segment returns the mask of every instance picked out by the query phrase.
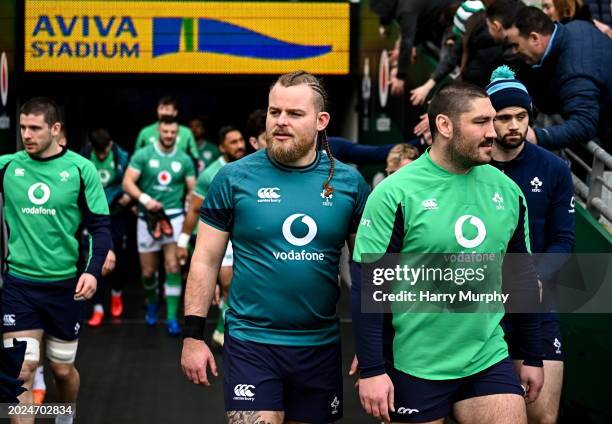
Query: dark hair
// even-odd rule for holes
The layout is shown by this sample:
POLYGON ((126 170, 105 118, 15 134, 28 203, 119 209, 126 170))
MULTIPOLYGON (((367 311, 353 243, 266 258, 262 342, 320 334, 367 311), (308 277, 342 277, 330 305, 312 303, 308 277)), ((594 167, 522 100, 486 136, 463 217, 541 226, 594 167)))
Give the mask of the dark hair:
POLYGON ((517 13, 526 6, 521 0, 496 0, 486 8, 486 17, 491 21, 499 21, 504 29, 509 29, 515 21, 517 13))
MULTIPOLYGON (((281 75, 272 85, 271 90, 277 83, 284 87, 288 87, 302 85, 308 85, 313 91, 315 95, 315 107, 318 112, 327 111, 328 107, 328 96, 324 86, 321 80, 313 75, 302 70, 281 75)), ((330 196, 334 190, 331 185, 331 181, 333 177, 335 168, 335 161, 328 142, 326 131, 323 130, 318 132, 317 140, 321 142, 321 147, 325 150, 330 161, 330 166, 328 176, 326 180, 323 184, 324 196, 330 196)))
POLYGON ((223 143, 227 134, 233 131, 237 131, 241 132, 237 128, 231 125, 227 125, 220 128, 218 135, 218 140, 219 144, 223 143))
POLYGON ((50 126, 51 126, 57 123, 62 123, 60 116, 58 105, 51 99, 44 97, 35 97, 25 102, 20 109, 20 114, 29 115, 43 115, 45 122, 50 126))
POLYGON ((161 124, 178 124, 178 121, 176 117, 171 115, 161 115, 159 122, 161 124))
POLYGON ((533 32, 543 35, 551 35, 554 31, 554 24, 550 18, 542 11, 536 7, 530 6, 531 7, 526 7, 518 12, 514 25, 518 30, 520 36, 526 38, 533 32))
POLYGON ((455 123, 460 115, 471 110, 471 100, 478 98, 487 98, 488 96, 485 90, 473 84, 462 82, 452 82, 441 89, 433 98, 430 103, 427 111, 432 139, 433 140, 438 131, 437 130, 435 119, 440 114, 448 116, 451 122, 455 123))
POLYGON ((277 83, 284 87, 289 87, 301 85, 307 85, 312 89, 315 94, 315 105, 318 112, 323 111, 327 111, 328 103, 328 96, 322 81, 313 75, 304 71, 296 71, 282 75, 274 82, 270 88, 271 90, 277 83))
POLYGON ((168 95, 161 97, 158 102, 158 106, 160 106, 165 105, 163 106, 169 105, 173 106, 176 109, 178 109, 178 101, 173 97, 169 95, 168 95))
POLYGON ((102 128, 94 129, 90 134, 90 140, 93 151, 101 152, 105 150, 109 146, 112 141, 112 139, 108 131, 102 128))
POLYGON ((251 137, 256 138, 266 130, 266 111, 261 109, 257 109, 250 114, 247 120, 246 127, 246 137, 249 138, 251 137))

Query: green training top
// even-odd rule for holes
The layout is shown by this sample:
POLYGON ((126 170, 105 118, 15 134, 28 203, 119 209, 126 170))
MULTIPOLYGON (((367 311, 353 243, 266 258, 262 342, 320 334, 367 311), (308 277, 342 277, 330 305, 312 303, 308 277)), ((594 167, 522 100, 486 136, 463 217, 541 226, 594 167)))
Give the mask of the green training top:
POLYGON ((194 191, 194 194, 201 198, 205 198, 208 192, 210 186, 213 180, 221 168, 227 163, 222 155, 215 161, 201 173, 198 177, 194 191))
MULTIPOLYGON (((379 256, 385 253, 504 253, 517 228, 528 251, 529 242, 527 218, 521 219, 520 209, 525 203, 520 188, 500 171, 489 165, 477 166, 464 175, 450 173, 433 162, 428 151, 418 159, 404 167, 377 186, 368 200, 357 235, 354 254, 354 261, 363 262, 362 255, 371 254, 379 256)), ((395 313, 392 318, 394 336, 392 345, 394 366, 401 371, 420 378, 436 380, 460 378, 474 374, 500 361, 508 356, 504 334, 499 324, 504 313, 395 313)), ((488 287, 502 287, 501 273, 495 273, 499 281, 488 282, 488 287)))
POLYGON ((205 140, 200 144, 196 143, 198 150, 199 154, 198 159, 198 172, 201 173, 205 169, 218 158, 221 154, 218 148, 219 147, 212 142, 205 140))
MULTIPOLYGON (((199 158, 200 154, 193 135, 191 131, 188 127, 181 125, 180 124, 176 141, 177 148, 185 152, 195 160, 199 158)), ((159 140, 158 121, 145 127, 139 132, 135 146, 135 152, 142 148, 152 144, 156 144, 159 140)))
POLYGON ((297 346, 321 345, 339 341, 339 331, 336 304, 339 297, 338 268, 340 252, 349 234, 355 233, 369 190, 361 175, 353 168, 336 160, 332 184, 334 191, 330 197, 324 197, 322 187, 327 177, 330 164, 327 156, 319 152, 311 165, 301 168, 289 168, 270 159, 264 149, 223 167, 212 182, 201 209, 201 221, 218 229, 230 232, 234 253, 234 261, 231 297, 226 317, 230 334, 237 339, 270 344, 297 346))
MULTIPOLYGON (((76 277, 79 252, 79 227, 86 218, 91 221, 99 218, 108 219, 109 210, 104 192, 95 168, 91 162, 77 153, 64 149, 60 154, 44 159, 34 159, 24 151, 0 157, 0 187, 4 201, 5 218, 8 229, 8 254, 7 259, 8 273, 17 277, 36 282, 66 280, 76 277)), ((94 270, 93 275, 97 274, 100 270, 94 270)))
MULTIPOLYGON (((129 167, 134 169, 140 173, 137 184, 142 191, 163 204, 164 210, 169 216, 184 213, 184 200, 186 188, 185 180, 190 177, 195 177, 194 164, 190 157, 184 152, 175 147, 170 153, 164 153, 159 149, 158 142, 137 151, 130 160, 129 167)), ((140 211, 144 213, 144 207, 140 205, 140 211)))

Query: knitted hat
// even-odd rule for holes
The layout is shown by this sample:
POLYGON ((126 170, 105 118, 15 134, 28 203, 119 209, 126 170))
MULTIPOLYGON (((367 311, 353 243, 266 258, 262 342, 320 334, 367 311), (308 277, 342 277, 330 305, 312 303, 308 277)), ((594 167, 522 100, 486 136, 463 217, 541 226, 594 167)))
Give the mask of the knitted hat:
POLYGON ((517 106, 526 109, 531 115, 532 109, 532 101, 525 85, 515 78, 515 73, 507 65, 502 65, 494 70, 491 76, 491 83, 486 87, 486 91, 489 96, 494 108, 498 111, 507 107, 517 106))

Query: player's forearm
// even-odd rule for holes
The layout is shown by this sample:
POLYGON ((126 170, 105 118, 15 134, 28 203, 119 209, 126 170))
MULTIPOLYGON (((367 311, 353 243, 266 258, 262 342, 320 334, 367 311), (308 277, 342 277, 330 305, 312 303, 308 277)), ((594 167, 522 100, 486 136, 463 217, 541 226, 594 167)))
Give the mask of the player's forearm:
POLYGON ((187 214, 184 221, 181 233, 191 235, 195 227, 200 213, 199 211, 204 199, 196 195, 192 191, 191 202, 187 214))
POLYGON ((186 286, 185 295, 185 315, 192 315, 206 317, 213 299, 217 280, 218 268, 204 262, 193 259, 191 264, 186 286))
POLYGON ((185 218, 182 229, 182 233, 184 234, 188 234, 190 235, 193 231, 197 222, 198 216, 199 216, 199 212, 192 207, 190 207, 185 218))
POLYGON ((124 178, 122 185, 122 187, 125 193, 126 193, 131 197, 136 200, 140 199, 138 198, 144 193, 140 189, 136 184, 136 183, 129 178, 124 178))

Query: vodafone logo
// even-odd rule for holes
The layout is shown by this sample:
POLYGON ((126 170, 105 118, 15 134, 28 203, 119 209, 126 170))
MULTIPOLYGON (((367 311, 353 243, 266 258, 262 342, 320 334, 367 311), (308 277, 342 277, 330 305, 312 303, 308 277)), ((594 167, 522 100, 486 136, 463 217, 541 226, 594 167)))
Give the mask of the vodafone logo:
POLYGON ((172 180, 172 176, 169 172, 164 170, 159 173, 157 177, 159 183, 162 185, 166 186, 170 184, 172 180))
POLYGON ((8 92, 8 69, 6 53, 2 52, 0 59, 0 96, 3 108, 5 107, 7 102, 8 92))
POLYGON ((381 108, 385 108, 388 99, 390 75, 389 58, 387 50, 382 50, 379 65, 378 81, 379 83, 378 89, 379 91, 379 99, 381 108))
POLYGON ((311 242, 315 237, 317 233, 317 226, 313 218, 307 215, 300 213, 289 215, 289 217, 283 222, 282 231, 283 235, 287 241, 295 246, 304 246, 311 242), (308 230, 307 234, 302 237, 297 237, 292 233, 291 228, 292 224, 299 218, 301 218, 301 222, 307 226, 308 230))
POLYGON ((41 182, 39 182, 31 185, 28 190, 28 197, 30 201, 34 204, 38 206, 45 204, 49 200, 51 192, 49 186, 41 182))
POLYGON ((484 240, 486 236, 486 229, 484 224, 482 220, 476 216, 468 215, 462 215, 456 222, 454 227, 454 231, 457 242, 462 246, 466 248, 474 248, 480 245, 484 240), (474 226, 477 230, 477 235, 472 239, 468 239, 464 236, 463 231, 463 225, 469 219, 469 223, 474 226))

